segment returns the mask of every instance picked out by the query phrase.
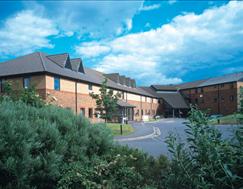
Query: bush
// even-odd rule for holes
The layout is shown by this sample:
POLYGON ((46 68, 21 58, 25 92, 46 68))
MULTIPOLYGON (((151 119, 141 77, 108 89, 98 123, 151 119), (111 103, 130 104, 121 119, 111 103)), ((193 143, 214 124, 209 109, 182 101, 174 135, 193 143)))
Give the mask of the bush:
POLYGON ((169 175, 165 180, 167 189, 176 189, 178 188, 183 189, 212 188, 216 189, 239 188, 243 187, 243 151, 242 147, 243 141, 243 127, 239 128, 236 134, 234 141, 228 141, 222 140, 221 135, 218 130, 208 125, 208 119, 204 113, 196 109, 192 108, 190 114, 186 132, 187 134, 187 149, 183 143, 177 143, 175 136, 171 135, 167 140, 169 150, 172 154, 172 158, 169 175))
POLYGON ((120 146, 114 146, 109 153, 108 153, 101 158, 93 158, 90 162, 91 166, 87 166, 77 163, 71 164, 64 169, 62 178, 59 182, 60 189, 75 188, 110 188, 123 189, 127 188, 131 189, 144 188, 163 188, 162 182, 164 177, 167 173, 168 167, 168 160, 163 156, 157 160, 145 154, 138 150, 130 149, 128 147, 120 146))
POLYGON ((71 111, 51 106, 47 106, 40 108, 29 106, 23 102, 19 101, 14 102, 8 99, 4 99, 0 105, 0 176, 1 178, 0 183, 1 187, 10 188, 56 188, 58 180, 61 176, 61 167, 74 161, 87 162, 91 155, 103 155, 105 152, 104 148, 109 149, 112 145, 111 137, 104 131, 101 132, 101 128, 95 127, 91 127, 90 123, 80 117, 75 116, 71 111), (93 141, 96 147, 93 146, 93 141))
POLYGON ((74 115, 72 111, 56 107, 51 105, 46 106, 33 106, 22 101, 13 101, 8 97, 4 97, 0 103, 0 188, 5 188, 26 189, 30 188, 45 189, 66 188, 70 189, 83 188, 115 188, 119 189, 128 188, 162 188, 162 182, 168 170, 168 162, 166 158, 162 157, 157 160, 138 150, 135 150, 113 144, 111 132, 102 124, 91 125, 89 121, 82 117, 74 115))

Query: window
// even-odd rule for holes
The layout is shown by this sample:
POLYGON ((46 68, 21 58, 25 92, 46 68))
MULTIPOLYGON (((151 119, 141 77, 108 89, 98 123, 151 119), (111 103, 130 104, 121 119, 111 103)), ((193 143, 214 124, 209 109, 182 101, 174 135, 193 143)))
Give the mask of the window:
POLYGON ((204 92, 203 88, 200 88, 200 93, 203 93, 204 92))
POLYGON ((23 80, 23 87, 26 89, 30 87, 30 77, 24 77, 23 80))
POLYGON ((201 102, 203 105, 204 101, 204 98, 201 98, 201 102))
POLYGON ((217 85, 212 86, 215 88, 217 88, 217 85))
POLYGON ((224 86, 224 84, 221 84, 221 88, 225 87, 224 86))
POLYGON ((143 108, 141 111, 141 115, 143 116, 143 108))
POLYGON ((85 116, 85 108, 80 108, 80 116, 81 114, 84 118, 85 116))
POLYGON ((195 93, 197 94, 198 93, 198 89, 195 89, 195 93))
POLYGON ((92 84, 89 84, 88 87, 89 90, 92 90, 92 84))
POLYGON ((122 94, 122 99, 125 99, 125 95, 123 91, 122 94))
POLYGON ((196 97, 195 99, 195 103, 197 104, 198 103, 198 99, 196 97))
POLYGON ((225 97, 221 96, 221 101, 224 102, 224 98, 225 97))
POLYGON ((136 116, 139 116, 139 108, 136 113, 136 116))
POLYGON ((54 77, 54 89, 56 90, 60 90, 60 78, 58 77, 54 77))
POLYGON ((145 97, 145 102, 147 102, 147 97, 145 97))
POLYGON ((230 97, 230 101, 234 101, 234 96, 232 94, 230 97))
POLYGON ((217 102, 217 98, 215 96, 214 100, 215 104, 217 102))
POLYGON ((230 88, 233 89, 234 88, 234 84, 232 83, 231 82, 230 88))
POLYGON ((89 115, 89 118, 93 118, 93 109, 91 108, 90 107, 88 111, 89 115))
POLYGON ((3 92, 3 81, 4 80, 0 79, 0 92, 3 92))

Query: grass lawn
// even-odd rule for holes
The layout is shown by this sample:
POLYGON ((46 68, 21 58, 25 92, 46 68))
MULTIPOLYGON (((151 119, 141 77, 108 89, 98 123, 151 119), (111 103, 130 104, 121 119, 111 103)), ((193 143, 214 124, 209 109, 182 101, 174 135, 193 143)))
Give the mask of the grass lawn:
MULTIPOLYGON (((229 115, 222 117, 218 118, 220 119, 220 123, 219 124, 239 124, 240 119, 242 123, 243 119, 243 114, 231 114, 233 115, 229 115)), ((218 119, 213 119, 208 122, 213 125, 217 125, 218 124, 217 120, 218 119)))
MULTIPOLYGON (((107 127, 111 129, 112 131, 113 136, 121 136, 120 131, 120 124, 118 123, 107 123, 107 127)), ((123 135, 127 135, 132 133, 134 130, 134 128, 129 124, 124 124, 122 128, 123 132, 123 135)))

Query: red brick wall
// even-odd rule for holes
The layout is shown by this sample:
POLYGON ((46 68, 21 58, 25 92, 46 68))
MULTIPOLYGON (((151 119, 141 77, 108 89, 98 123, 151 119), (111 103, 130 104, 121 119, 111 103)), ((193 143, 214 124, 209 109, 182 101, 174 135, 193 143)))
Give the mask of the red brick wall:
POLYGON ((232 83, 226 83, 222 85, 221 84, 217 85, 202 87, 203 91, 203 93, 200 88, 196 88, 190 89, 181 90, 182 94, 190 99, 192 104, 197 104, 200 109, 203 110, 208 110, 210 115, 211 114, 221 114, 226 115, 231 114, 237 111, 237 87, 236 82, 232 83), (199 102, 196 102, 196 98, 197 100, 199 102), (233 100, 230 99, 233 97, 233 100))

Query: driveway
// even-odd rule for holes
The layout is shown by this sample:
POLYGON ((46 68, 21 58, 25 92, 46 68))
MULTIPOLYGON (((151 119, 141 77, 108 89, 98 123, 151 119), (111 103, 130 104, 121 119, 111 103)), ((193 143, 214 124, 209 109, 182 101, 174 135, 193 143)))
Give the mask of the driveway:
MULTIPOLYGON (((173 118, 169 119, 168 118, 166 119, 162 119, 158 121, 154 122, 142 123, 133 123, 134 129, 135 127, 135 132, 132 134, 128 136, 124 137, 119 137, 115 138, 116 141, 122 145, 128 145, 129 147, 141 149, 143 151, 155 157, 157 157, 162 154, 168 156, 169 156, 169 154, 166 143, 165 142, 166 137, 172 132, 176 134, 178 138, 182 142, 186 140, 185 128, 186 128, 185 124, 183 124, 187 121, 184 119, 177 119, 173 118)), ((218 128, 222 133, 223 138, 226 139, 230 139, 235 128, 235 126, 223 125, 219 126, 215 127, 218 128)))

